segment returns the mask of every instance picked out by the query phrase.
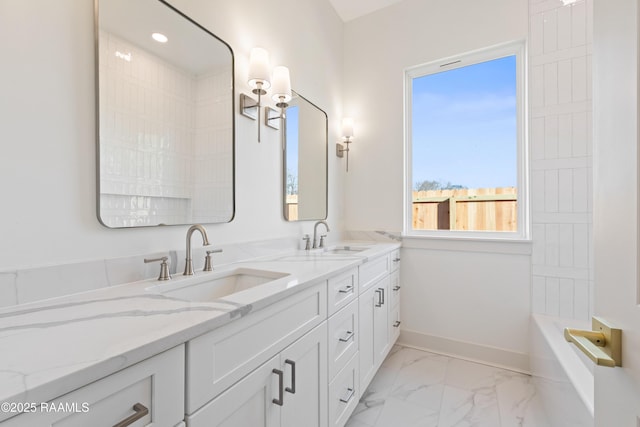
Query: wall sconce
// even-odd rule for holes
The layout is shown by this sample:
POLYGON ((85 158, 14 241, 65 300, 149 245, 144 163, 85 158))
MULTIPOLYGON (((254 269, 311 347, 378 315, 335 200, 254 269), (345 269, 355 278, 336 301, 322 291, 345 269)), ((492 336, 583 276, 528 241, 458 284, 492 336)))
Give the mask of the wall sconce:
POLYGON ((240 109, 242 114, 253 119, 257 119, 258 123, 258 142, 261 142, 260 131, 260 120, 261 96, 266 94, 271 85, 270 81, 269 62, 268 52, 264 49, 260 48, 253 48, 250 53, 248 83, 252 89, 252 93, 257 94, 258 98, 257 102, 245 94, 240 94, 240 109), (251 110, 255 108, 255 115, 251 110))
MULTIPOLYGON (((252 48, 250 55, 248 84, 252 89, 252 93, 257 94, 258 98, 257 102, 250 97, 244 94, 240 93, 240 110, 241 114, 258 121, 258 142, 261 142, 260 110, 261 110, 261 97, 266 94, 271 85, 269 67, 268 52, 261 48, 252 48)), ((279 125, 272 121, 278 119, 285 119, 284 111, 292 97, 289 68, 282 66, 276 66, 273 71, 273 89, 272 99, 276 102, 276 106, 280 108, 280 114, 276 115, 276 111, 270 107, 265 107, 265 124, 275 129, 279 129, 279 125)))
POLYGON ((288 106, 288 102, 292 99, 292 94, 289 69, 284 66, 275 66, 273 73, 273 84, 272 91, 273 89, 272 99, 276 102, 276 106, 281 109, 279 115, 274 115, 275 111, 271 107, 266 107, 265 112, 265 121, 267 125, 279 129, 270 123, 272 120, 285 119, 285 110, 288 106))
POLYGON ((349 148, 349 144, 352 143, 352 139, 354 135, 354 120, 351 118, 344 118, 342 122, 342 136, 344 140, 346 147, 344 147, 339 143, 336 144, 336 155, 340 158, 344 157, 344 153, 346 152, 346 170, 348 173, 349 148))

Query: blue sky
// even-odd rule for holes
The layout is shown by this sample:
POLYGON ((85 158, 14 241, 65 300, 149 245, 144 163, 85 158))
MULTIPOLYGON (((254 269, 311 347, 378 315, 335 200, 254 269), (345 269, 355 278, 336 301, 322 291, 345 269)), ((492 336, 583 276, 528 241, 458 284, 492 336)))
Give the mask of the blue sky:
POLYGON ((299 114, 299 107, 295 106, 292 106, 286 109, 286 139, 287 143, 286 148, 286 166, 287 172, 297 176, 298 172, 298 132, 299 122, 298 118, 299 114))
POLYGON ((517 186, 517 158, 516 89, 515 56, 503 58, 413 79, 412 156, 413 183, 425 180, 432 180, 475 188, 517 186))

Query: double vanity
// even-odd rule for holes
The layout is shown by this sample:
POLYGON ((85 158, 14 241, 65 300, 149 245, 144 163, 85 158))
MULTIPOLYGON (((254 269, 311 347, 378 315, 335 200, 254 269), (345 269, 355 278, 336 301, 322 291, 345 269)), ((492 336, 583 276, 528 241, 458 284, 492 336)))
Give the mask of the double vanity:
MULTIPOLYGON (((97 135, 97 204, 99 221, 108 228, 121 228, 230 222, 236 213, 235 169, 244 159, 235 158, 236 118, 256 121, 259 136, 263 125, 269 139, 281 141, 283 161, 282 186, 283 216, 286 221, 317 221, 309 250, 293 250, 299 238, 283 238, 288 249, 248 256, 261 242, 235 246, 235 255, 222 254, 224 262, 207 272, 192 268, 190 238, 196 229, 209 244, 202 226, 192 226, 187 233, 185 272, 170 279, 169 259, 177 266, 177 251, 143 260, 160 263, 158 279, 140 280, 150 274, 137 274, 143 258, 132 268, 131 258, 80 263, 76 266, 41 267, 23 272, 3 272, 15 292, 16 306, 0 308, 0 425, 4 426, 163 426, 310 427, 343 426, 399 334, 399 243, 365 242, 323 248, 324 237, 316 232, 328 215, 329 130, 327 113, 295 91, 288 105, 282 97, 276 105, 282 110, 272 118, 273 108, 237 92, 234 54, 229 44, 164 0, 95 0, 95 32, 97 135), (234 99, 249 101, 237 111, 234 99), (171 41, 166 47, 158 38, 171 41)), ((213 267, 209 250, 204 270, 213 267)))
POLYGON ((212 272, 197 271, 194 276, 175 276, 170 280, 146 280, 4 309, 0 314, 0 402, 6 402, 0 414, 2 426, 67 425, 125 426, 130 425, 181 426, 343 426, 353 411, 359 399, 399 335, 399 243, 366 243, 343 244, 326 249, 289 252, 216 267, 212 272))

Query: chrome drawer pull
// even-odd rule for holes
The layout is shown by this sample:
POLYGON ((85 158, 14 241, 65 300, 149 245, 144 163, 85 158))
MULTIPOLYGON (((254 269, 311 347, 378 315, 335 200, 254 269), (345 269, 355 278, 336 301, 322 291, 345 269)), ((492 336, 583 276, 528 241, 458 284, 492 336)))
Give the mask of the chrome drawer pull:
POLYGON ((338 293, 351 293, 353 291, 353 287, 354 286, 350 285, 348 286, 347 286, 343 289, 339 289, 338 293))
POLYGON ((273 369, 272 372, 273 373, 279 376, 279 388, 278 386, 279 393, 279 398, 277 399, 274 398, 272 401, 275 405, 283 406, 284 384, 284 375, 283 371, 277 369, 273 369))
POLYGON ((339 341, 342 342, 347 342, 355 337, 353 331, 347 331, 344 338, 339 338, 339 341))
POLYGON ((347 397, 345 399, 341 398, 338 400, 343 403, 347 403, 351 400, 355 393, 355 392, 354 388, 349 388, 347 389, 348 393, 347 397))
POLYGON ((393 291, 397 291, 401 289, 401 286, 398 285, 394 287, 393 290, 393 291))
POLYGON ((290 393, 295 395, 296 391, 296 366, 295 362, 289 359, 285 359, 285 364, 289 364, 291 367, 292 372, 291 377, 291 387, 284 388, 286 389, 284 390, 290 393))
POLYGON ((394 321, 393 327, 398 328, 400 326, 401 322, 402 321, 396 321, 395 323, 394 321))
POLYGON ((382 300, 381 293, 382 289, 376 289, 375 291, 378 295, 378 301, 379 302, 375 303, 375 307, 381 307, 382 305, 382 300))
POLYGON ((392 260, 394 261, 392 262, 396 263, 400 261, 400 258, 398 257, 392 260))
POLYGON ((126 427, 130 425, 149 414, 149 409, 140 403, 133 404, 133 409, 135 413, 118 423, 112 427, 126 427))

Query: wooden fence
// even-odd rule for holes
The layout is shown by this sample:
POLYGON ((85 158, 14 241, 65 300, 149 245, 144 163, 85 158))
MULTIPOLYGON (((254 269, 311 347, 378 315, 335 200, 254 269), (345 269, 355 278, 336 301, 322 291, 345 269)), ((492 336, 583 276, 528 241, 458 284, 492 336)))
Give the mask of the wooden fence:
POLYGON ((290 221, 294 221, 298 219, 298 195, 297 194, 293 195, 286 195, 285 204, 286 218, 290 221))
POLYGON ((495 188, 417 191, 413 191, 413 207, 412 224, 414 230, 465 230, 488 231, 517 231, 517 191, 515 187, 495 188))

